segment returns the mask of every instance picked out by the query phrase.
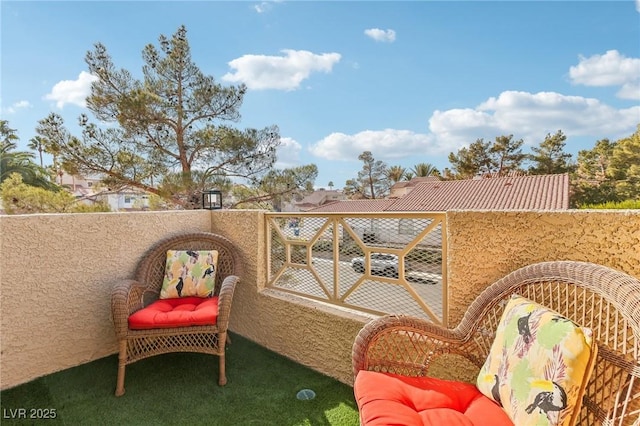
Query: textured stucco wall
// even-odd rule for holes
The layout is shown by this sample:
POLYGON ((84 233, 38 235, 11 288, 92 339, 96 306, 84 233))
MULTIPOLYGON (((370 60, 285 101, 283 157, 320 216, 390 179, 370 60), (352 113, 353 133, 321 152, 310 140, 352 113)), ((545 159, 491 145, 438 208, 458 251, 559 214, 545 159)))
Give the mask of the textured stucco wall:
MULTIPOLYGON (((235 295, 230 324, 231 330, 283 355, 344 382, 351 383, 351 348, 355 335, 370 317, 347 312, 264 288, 266 279, 265 228, 263 212, 255 211, 201 211, 8 216, 0 216, 0 299, 1 325, 0 388, 4 389, 62 369, 81 364, 117 352, 110 315, 111 282, 130 275, 141 254, 156 241, 174 232, 211 230, 226 236, 236 243, 244 260, 244 273, 235 295)), ((448 212, 448 268, 450 291, 450 324, 455 325, 468 305, 484 287, 520 266, 544 260, 572 259, 601 263, 640 277, 640 212, 555 212, 448 212)))
POLYGON ((212 217, 212 230, 225 236, 235 242, 239 248, 245 261, 245 271, 235 293, 230 323, 231 330, 293 360, 337 379, 345 383, 352 383, 351 350, 355 336, 365 322, 372 317, 355 314, 273 290, 264 290, 267 276, 266 265, 265 219, 263 212, 248 211, 214 211, 212 217))
POLYGON ((559 212, 523 211, 501 212, 483 212, 453 211, 447 213, 449 298, 450 308, 449 323, 451 327, 458 324, 466 308, 484 288, 510 272, 529 264, 543 261, 562 260, 584 261, 605 265, 640 278, 640 211, 572 210, 559 212))
POLYGON ((84 214, 0 216, 0 302, 1 322, 0 389, 8 388, 47 374, 94 360, 116 352, 116 344, 110 314, 111 283, 115 280, 130 277, 135 265, 144 251, 156 241, 170 234, 181 231, 208 231, 211 225, 211 215, 207 210, 178 212, 100 213, 84 214))

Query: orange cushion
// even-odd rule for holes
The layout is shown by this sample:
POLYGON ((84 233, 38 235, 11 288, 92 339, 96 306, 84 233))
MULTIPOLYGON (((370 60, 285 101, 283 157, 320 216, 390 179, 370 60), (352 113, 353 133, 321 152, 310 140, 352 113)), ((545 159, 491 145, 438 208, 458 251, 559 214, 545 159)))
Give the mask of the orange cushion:
POLYGON ((194 297, 189 297, 158 300, 129 316, 128 321, 130 329, 146 329, 189 326, 198 325, 215 325, 217 321, 218 311, 218 297, 206 298, 194 297))
POLYGON ((473 384, 438 379, 430 377, 409 377, 392 374, 369 371, 359 371, 354 384, 354 391, 363 425, 371 426, 382 425, 424 425, 513 426, 512 422, 502 408, 485 396, 473 384))

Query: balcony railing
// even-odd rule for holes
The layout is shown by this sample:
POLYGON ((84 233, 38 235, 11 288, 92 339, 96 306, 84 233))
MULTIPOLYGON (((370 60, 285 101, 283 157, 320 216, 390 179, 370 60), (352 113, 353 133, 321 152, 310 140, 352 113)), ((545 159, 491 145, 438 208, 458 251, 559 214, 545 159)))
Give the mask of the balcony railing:
MULTIPOLYGON (((247 210, 191 211, 0 216, 0 273, 1 325, 0 388, 6 389, 36 378, 118 353, 111 315, 111 292, 115 281, 132 277, 135 266, 153 244, 171 234, 185 232, 216 232, 230 239, 241 250, 244 269, 241 284, 236 289, 231 317, 232 331, 301 364, 349 384, 353 379, 351 356, 355 335, 372 316, 341 308, 346 305, 367 312, 388 311, 391 301, 376 293, 364 302, 353 298, 368 288, 402 291, 413 308, 420 305, 409 291, 434 290, 434 298, 422 299, 438 318, 437 306, 442 306, 442 322, 455 327, 476 297, 489 285, 519 267, 547 260, 579 260, 605 265, 640 277, 640 258, 637 251, 640 216, 639 211, 455 211, 434 215, 420 213, 331 215, 292 214, 286 215, 247 210), (441 245, 442 262, 431 256, 431 265, 442 277, 442 284, 407 280, 404 265, 414 263, 413 256, 441 245), (371 254, 378 253, 400 255, 398 278, 371 274, 371 254), (352 234, 362 242, 356 244, 363 253, 340 255, 340 239, 357 241, 352 234), (413 237, 401 244, 382 243, 384 229, 413 237), (308 279, 297 284, 284 284, 285 274, 300 274, 308 279), (350 260, 363 256, 363 274, 355 274, 350 260), (282 291, 298 292, 308 298, 293 296, 282 291), (381 232, 364 235, 364 227, 381 232), (311 289, 299 291, 303 282, 311 289), (329 264, 324 270, 314 265, 329 264), (269 285, 282 290, 264 289, 269 285), (382 223, 396 223, 390 228, 382 223)), ((439 274, 423 268, 430 262, 424 257, 417 262, 421 272, 439 274)), ((443 374, 456 370, 456 363, 442 363, 443 374)), ((421 315, 432 318, 424 309, 421 315)), ((409 312, 403 308, 393 313, 409 312)))
POLYGON ((267 213, 266 220, 268 264, 268 287, 363 312, 379 315, 387 313, 399 313, 423 317, 440 324, 447 324, 446 242, 446 215, 442 213, 390 213, 325 214, 297 213, 267 213))

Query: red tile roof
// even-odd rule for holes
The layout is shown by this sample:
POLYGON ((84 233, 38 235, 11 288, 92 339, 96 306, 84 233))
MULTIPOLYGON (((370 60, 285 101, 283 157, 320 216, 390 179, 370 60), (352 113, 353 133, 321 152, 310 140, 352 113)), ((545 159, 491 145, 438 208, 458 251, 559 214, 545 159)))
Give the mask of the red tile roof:
POLYGON ((342 193, 336 190, 328 190, 321 189, 315 191, 307 196, 298 203, 302 205, 306 204, 313 205, 318 205, 322 203, 328 197, 332 196, 337 197, 342 196, 343 198, 342 193))
POLYGON ((541 209, 545 210, 568 209, 569 205, 569 179, 568 174, 556 174, 554 175, 536 175, 513 177, 506 177, 471 180, 466 180, 431 182, 422 183, 404 197, 397 200, 386 211, 442 211, 458 209, 479 210, 534 210, 541 209))
POLYGON ((369 212, 392 211, 428 211, 467 210, 563 210, 569 208, 569 174, 514 176, 473 180, 431 181, 419 183, 413 190, 403 197, 398 199, 354 200, 335 202, 309 211, 312 212, 369 212))
POLYGON ((363 199, 359 200, 352 200, 338 201, 324 205, 314 209, 309 210, 310 213, 335 212, 340 212, 344 213, 349 212, 377 212, 384 211, 395 202, 395 200, 389 199, 363 199))
POLYGON ((393 185, 391 189, 397 188, 412 187, 424 182, 436 182, 442 180, 437 176, 429 176, 425 177, 417 177, 413 178, 409 181, 403 181, 397 182, 393 185))

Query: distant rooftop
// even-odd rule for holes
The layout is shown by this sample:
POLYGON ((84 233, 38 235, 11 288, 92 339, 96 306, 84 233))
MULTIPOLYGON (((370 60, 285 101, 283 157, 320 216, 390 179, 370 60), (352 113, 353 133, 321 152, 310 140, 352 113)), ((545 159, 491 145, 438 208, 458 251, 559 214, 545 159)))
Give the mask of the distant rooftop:
POLYGON ((300 204, 312 204, 316 205, 321 203, 328 197, 338 197, 342 196, 342 193, 336 190, 331 190, 319 189, 308 195, 302 200, 301 200, 300 204))
POLYGON ((301 201, 293 203, 295 211, 308 211, 340 200, 344 200, 347 198, 342 191, 319 189, 306 196, 301 201))
POLYGON ((378 212, 387 210, 395 201, 391 199, 361 199, 359 200, 350 200, 338 201, 324 205, 308 211, 312 213, 349 212, 378 212))
POLYGON ((359 212, 392 211, 443 211, 464 209, 469 210, 565 210, 569 208, 569 174, 555 174, 553 175, 540 175, 497 177, 467 180, 454 180, 450 181, 430 180, 418 183, 413 190, 401 198, 395 199, 339 201, 310 211, 315 212, 359 212))
POLYGON ((556 210, 569 208, 569 179, 568 174, 556 174, 552 175, 535 175, 511 177, 499 177, 481 179, 428 182, 417 185, 415 189, 404 197, 397 200, 386 210, 391 211, 442 211, 458 209, 479 210, 509 210, 513 209, 528 210, 556 210))
POLYGON ((391 188, 397 188, 412 187, 424 182, 436 182, 441 181, 441 178, 437 176, 429 176, 425 177, 415 177, 408 181, 404 181, 396 182, 391 188))

